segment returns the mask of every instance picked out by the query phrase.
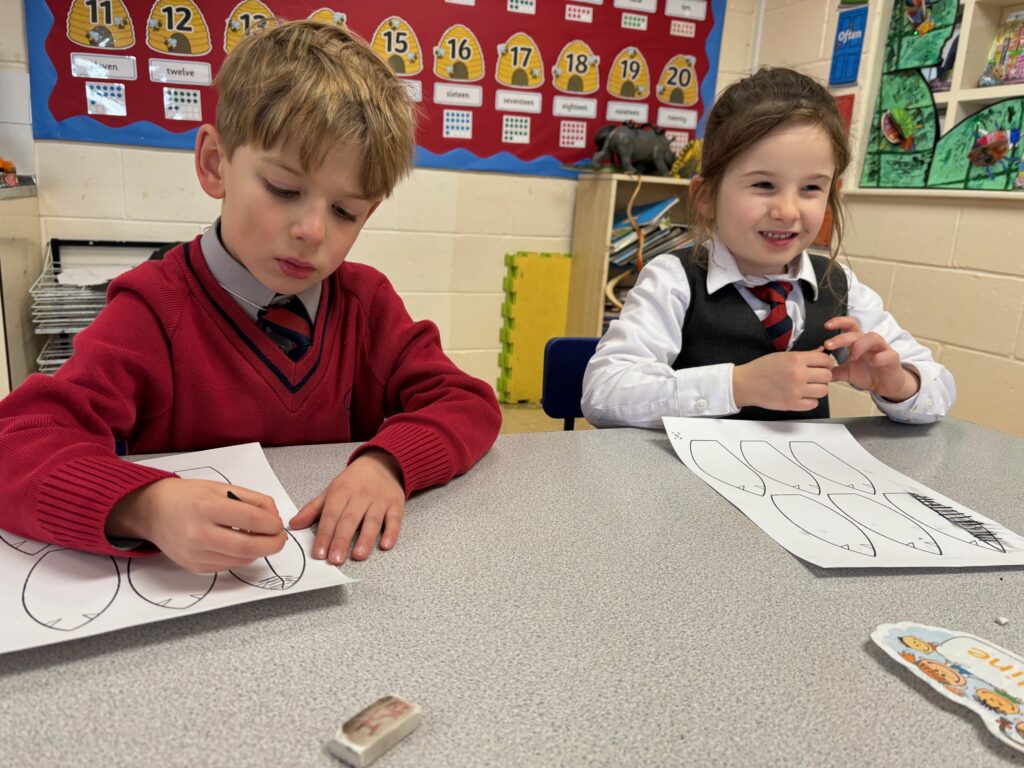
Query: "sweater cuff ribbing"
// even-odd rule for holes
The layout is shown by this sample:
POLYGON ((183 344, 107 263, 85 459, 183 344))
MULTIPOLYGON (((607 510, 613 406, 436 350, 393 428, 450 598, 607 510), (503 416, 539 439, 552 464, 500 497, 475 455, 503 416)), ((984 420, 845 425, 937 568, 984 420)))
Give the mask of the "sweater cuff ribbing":
POLYGON ((173 473, 132 463, 113 457, 87 457, 70 461, 51 474, 40 494, 38 501, 39 524, 49 533, 53 542, 59 545, 96 553, 123 556, 127 551, 112 546, 105 534, 105 525, 110 511, 116 503, 130 492, 163 478, 176 477, 173 473))
POLYGON ((375 437, 356 450, 350 458, 349 463, 367 450, 373 448, 384 450, 395 458, 402 470, 406 498, 416 491, 444 484, 450 480, 454 474, 447 444, 434 430, 415 424, 396 424, 392 426, 385 425, 375 437))

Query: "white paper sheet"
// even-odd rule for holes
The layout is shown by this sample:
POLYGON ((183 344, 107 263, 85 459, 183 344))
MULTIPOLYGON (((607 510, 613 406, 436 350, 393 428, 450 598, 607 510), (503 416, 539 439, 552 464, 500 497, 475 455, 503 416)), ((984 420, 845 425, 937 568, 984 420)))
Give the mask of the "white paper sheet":
POLYGON ((957 567, 1024 565, 1024 539, 1000 524, 953 501, 885 465, 869 454, 841 424, 748 421, 665 417, 664 424, 676 453, 690 469, 794 555, 824 568, 957 567))
MULTIPOLYGON (((0 653, 39 646, 247 602, 354 582, 335 566, 311 558, 313 532, 306 530, 287 531, 290 540, 278 554, 258 560, 245 567, 208 575, 189 574, 162 555, 138 558, 122 558, 94 555, 33 541, 0 530, 0 616, 4 617, 0 638, 0 653)), ((297 511, 256 442, 243 445, 164 457, 138 463, 175 472, 181 476, 228 482, 270 495, 286 523, 297 511)))
POLYGON ((64 267, 56 276, 57 282, 62 285, 80 286, 84 287, 104 285, 133 268, 131 265, 91 265, 93 266, 64 267))

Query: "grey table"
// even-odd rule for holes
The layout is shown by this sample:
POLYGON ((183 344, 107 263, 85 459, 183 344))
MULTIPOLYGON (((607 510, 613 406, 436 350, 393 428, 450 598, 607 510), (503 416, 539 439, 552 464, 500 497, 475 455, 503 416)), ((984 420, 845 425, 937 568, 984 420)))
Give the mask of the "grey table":
MULTIPOLYGON (((795 559, 685 468, 660 432, 609 430, 503 436, 471 474, 412 499, 398 548, 344 568, 359 584, 273 599, 0 657, 0 765, 337 766, 324 747, 339 722, 379 696, 394 691, 423 705, 422 727, 378 762, 377 766, 720 765, 822 766, 913 765, 945 766, 1024 765, 1024 758, 990 737, 974 714, 946 702, 877 650, 868 635, 878 623, 910 620, 969 632, 1024 652, 1023 570, 825 571, 795 559)), ((903 427, 878 418, 846 420, 855 437, 883 462, 1020 532, 1024 530, 1021 488, 1024 441, 952 419, 930 427, 903 427)), ((267 450, 271 463, 297 504, 317 494, 353 448, 348 445, 267 450)))

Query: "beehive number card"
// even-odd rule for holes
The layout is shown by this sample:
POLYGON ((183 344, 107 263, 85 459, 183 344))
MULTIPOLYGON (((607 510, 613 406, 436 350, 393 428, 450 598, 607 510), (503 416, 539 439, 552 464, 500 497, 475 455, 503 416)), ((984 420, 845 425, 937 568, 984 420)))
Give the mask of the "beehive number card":
POLYGON ((217 94, 212 82, 223 60, 245 37, 287 19, 311 19, 349 29, 364 39, 402 82, 423 115, 417 135, 417 166, 575 177, 578 163, 588 164, 597 149, 594 138, 602 126, 628 122, 651 125, 667 133, 677 150, 702 133, 702 120, 714 94, 726 0, 394 0, 390 2, 322 4, 322 0, 25 0, 35 138, 130 144, 191 150, 200 124, 215 120, 217 94))
POLYGON ((1002 742, 1024 753, 1024 659, 1021 655, 970 634, 926 625, 905 622, 879 625, 871 635, 872 640, 889 656, 944 697, 974 712, 982 718, 988 730, 1002 742))

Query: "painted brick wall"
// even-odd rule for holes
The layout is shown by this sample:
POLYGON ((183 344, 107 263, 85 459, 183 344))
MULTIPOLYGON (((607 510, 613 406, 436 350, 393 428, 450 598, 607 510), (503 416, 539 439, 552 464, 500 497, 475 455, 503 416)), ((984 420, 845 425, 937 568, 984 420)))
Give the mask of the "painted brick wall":
MULTIPOLYGON (((569 252, 575 199, 575 181, 505 175, 418 170, 376 211, 349 258, 379 267, 392 280, 414 317, 437 322, 446 352, 464 369, 494 385, 497 380, 504 254, 524 250, 569 252)), ((0 112, 0 138, 16 130, 19 142, 0 142, 27 150, 19 164, 39 178, 39 200, 0 202, 0 238, 18 237, 34 254, 51 237, 165 240, 190 238, 218 214, 218 203, 204 196, 196 180, 190 152, 71 142, 34 142, 26 125, 6 124, 0 112)), ((20 0, 0 0, 0 77, 15 78, 27 88, 27 61, 23 12, 20 0)), ((38 259, 30 265, 38 275, 38 259)))
MULTIPOLYGON (((942 196, 927 192, 897 197, 853 191, 846 199, 849 222, 844 251, 858 277, 880 293, 888 309, 955 374, 959 395, 952 415, 1024 437, 1024 247, 1020 236, 1024 229, 1024 195, 1002 200, 942 196)), ((760 61, 764 65, 791 66, 827 82, 838 4, 824 0, 767 0, 760 61)), ((860 74, 861 88, 842 91, 857 93, 852 138, 855 150, 852 168, 859 170, 863 117, 874 92, 867 84, 878 70, 872 63, 883 41, 878 7, 873 6, 860 74)), ((865 415, 876 412, 868 396, 845 387, 833 395, 835 415, 865 415)))
MULTIPOLYGON (((7 365, 11 369, 16 383, 21 381, 33 365, 42 341, 32 333, 27 290, 41 269, 41 238, 37 198, 0 200, 0 280, 3 284, 3 302, 8 334, 0 326, 0 340, 6 334, 6 351, 0 347, 0 397, 7 392, 7 365)), ((0 0, 0 140, 0 155, 16 163, 20 174, 32 174, 36 172, 34 145, 31 132, 31 111, 28 88, 28 74, 22 3, 17 0, 0 0)))

